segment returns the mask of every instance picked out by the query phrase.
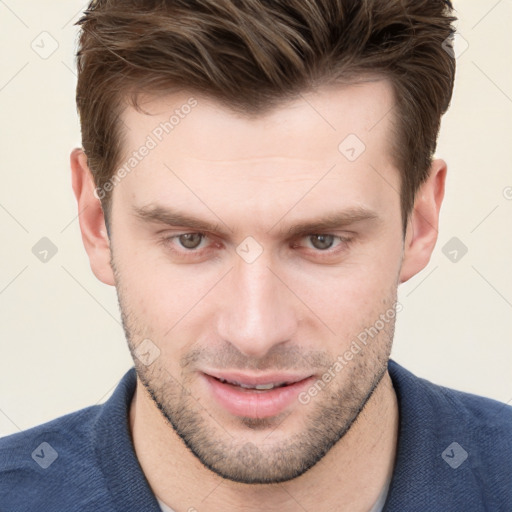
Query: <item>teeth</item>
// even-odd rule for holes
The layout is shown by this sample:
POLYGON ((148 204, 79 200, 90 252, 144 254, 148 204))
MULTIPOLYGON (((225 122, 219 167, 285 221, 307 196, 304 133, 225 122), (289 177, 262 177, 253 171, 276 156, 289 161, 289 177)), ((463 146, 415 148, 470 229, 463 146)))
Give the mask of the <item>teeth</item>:
POLYGON ((276 387, 282 387, 285 383, 276 384, 272 383, 268 384, 262 384, 251 386, 253 385, 248 385, 236 382, 231 382, 224 379, 219 379, 221 382, 230 384, 235 385, 241 387, 245 389, 268 390, 274 389, 276 387))
POLYGON ((257 385, 253 387, 240 384, 241 387, 248 388, 253 388, 259 390, 267 390, 272 389, 277 386, 274 384, 267 384, 257 385))

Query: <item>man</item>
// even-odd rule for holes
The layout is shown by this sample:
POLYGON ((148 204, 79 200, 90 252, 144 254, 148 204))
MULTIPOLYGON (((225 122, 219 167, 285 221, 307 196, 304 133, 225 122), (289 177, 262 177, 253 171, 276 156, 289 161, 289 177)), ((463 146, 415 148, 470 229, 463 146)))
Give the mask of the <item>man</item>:
POLYGON ((396 313, 401 310, 396 289, 426 266, 434 248, 446 174, 446 162, 433 159, 440 119, 450 103, 455 63, 445 48, 452 34, 451 6, 441 0, 406 1, 292 0, 197 0, 139 1, 94 0, 82 17, 78 62, 77 102, 81 120, 83 149, 73 150, 71 164, 83 240, 95 277, 116 288, 127 341, 135 364, 105 404, 84 409, 0 441, 0 510, 11 511, 320 511, 512 511, 512 410, 505 404, 433 385, 389 360, 396 313))

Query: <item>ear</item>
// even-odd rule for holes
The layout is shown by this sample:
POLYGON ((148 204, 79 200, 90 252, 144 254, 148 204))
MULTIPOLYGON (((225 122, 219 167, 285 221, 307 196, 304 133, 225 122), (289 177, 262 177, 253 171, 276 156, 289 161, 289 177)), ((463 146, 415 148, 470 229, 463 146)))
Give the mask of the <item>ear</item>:
POLYGON ((99 280, 106 284, 115 285, 114 277, 110 262, 111 258, 110 243, 106 228, 103 210, 99 199, 95 194, 95 184, 90 170, 87 163, 87 157, 82 149, 77 148, 72 151, 70 158, 72 177, 72 187, 78 204, 79 220, 83 243, 89 258, 92 271, 99 280))
POLYGON ((428 264, 437 240, 439 215, 444 194, 447 169, 446 163, 442 160, 434 160, 431 166, 428 179, 422 185, 417 192, 412 213, 409 216, 406 233, 403 258, 400 275, 400 283, 405 282, 422 270, 428 264))

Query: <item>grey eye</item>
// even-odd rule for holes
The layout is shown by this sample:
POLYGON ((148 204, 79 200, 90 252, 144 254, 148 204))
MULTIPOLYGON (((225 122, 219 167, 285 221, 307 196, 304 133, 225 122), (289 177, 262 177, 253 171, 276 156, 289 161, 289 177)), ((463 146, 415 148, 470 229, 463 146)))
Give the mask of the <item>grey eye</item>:
POLYGON ((322 250, 329 249, 333 245, 334 237, 333 235, 319 234, 315 234, 313 235, 309 235, 312 245, 317 249, 322 250))
POLYGON ((188 234, 183 234, 178 237, 180 243, 184 248, 191 249, 196 249, 200 244, 202 240, 203 236, 201 233, 186 233, 188 234))

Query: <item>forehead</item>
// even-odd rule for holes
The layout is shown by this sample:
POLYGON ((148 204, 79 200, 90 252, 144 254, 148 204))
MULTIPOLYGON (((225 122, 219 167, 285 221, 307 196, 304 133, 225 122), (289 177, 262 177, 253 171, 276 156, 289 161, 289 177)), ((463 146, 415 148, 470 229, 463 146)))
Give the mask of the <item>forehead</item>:
POLYGON ((263 221, 266 215, 269 223, 294 203, 297 213, 323 205, 333 209, 337 206, 378 208, 391 199, 398 204, 399 177, 392 161, 391 149, 393 99, 392 86, 385 80, 375 80, 324 87, 255 117, 240 115, 210 99, 184 92, 157 98, 148 98, 140 104, 140 111, 130 107, 123 112, 122 119, 127 128, 123 144, 125 152, 121 165, 131 161, 133 165, 114 193, 141 208, 149 204, 172 204, 180 209, 210 214, 214 211, 230 213, 241 222, 240 214, 244 208, 263 221), (385 181, 389 190, 382 191, 385 181))
POLYGON ((355 135, 366 145, 370 144, 376 149, 385 150, 391 134, 392 111, 394 103, 392 87, 387 79, 367 78, 353 83, 325 86, 312 92, 304 93, 296 100, 286 101, 271 110, 266 110, 257 115, 243 115, 217 103, 213 99, 183 91, 160 97, 140 96, 140 111, 131 106, 126 108, 121 116, 126 129, 123 145, 128 154, 140 146, 148 134, 159 145, 176 154, 186 153, 190 156, 212 160, 236 160, 280 155, 301 158, 318 157, 318 151, 339 150, 338 145, 349 134, 355 135), (293 145, 299 140, 308 144, 293 145))

